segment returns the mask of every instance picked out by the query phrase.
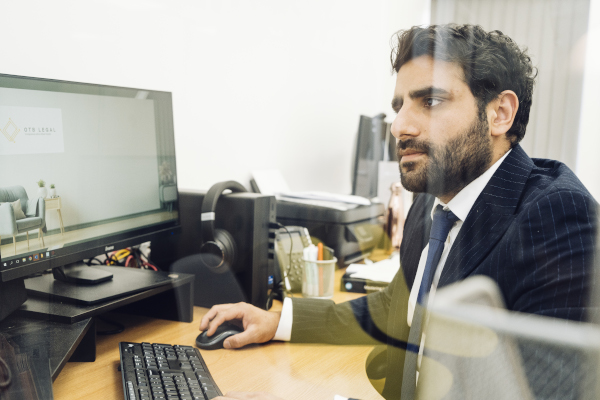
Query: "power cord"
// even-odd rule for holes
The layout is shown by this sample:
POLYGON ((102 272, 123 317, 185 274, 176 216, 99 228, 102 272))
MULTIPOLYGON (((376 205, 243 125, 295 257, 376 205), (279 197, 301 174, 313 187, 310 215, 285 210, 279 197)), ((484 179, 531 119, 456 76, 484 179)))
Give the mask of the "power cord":
MULTIPOLYGON (((275 222, 270 225, 274 224, 278 229, 282 229, 286 232, 289 237, 290 241, 289 262, 287 267, 284 271, 284 278, 283 276, 284 281, 288 281, 289 283, 289 275, 291 268, 292 264, 293 244, 294 244, 292 236, 287 227, 282 224, 278 222, 275 222)), ((293 297, 293 292, 289 291, 291 297, 293 297)), ((285 288, 285 283, 284 286, 285 288)))
POLYGON ((0 363, 6 372, 5 373, 6 378, 5 380, 0 382, 0 389, 2 389, 7 387, 11 384, 12 380, 12 374, 10 369, 8 365, 4 359, 0 357, 0 363))

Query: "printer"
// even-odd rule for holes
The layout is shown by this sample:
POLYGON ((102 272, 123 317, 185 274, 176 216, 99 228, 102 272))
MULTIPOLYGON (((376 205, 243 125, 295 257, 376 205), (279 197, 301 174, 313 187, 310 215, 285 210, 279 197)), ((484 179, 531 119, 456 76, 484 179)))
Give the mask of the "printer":
POLYGON ((302 226, 307 228, 312 239, 320 241, 333 249, 338 260, 338 266, 343 267, 366 258, 379 243, 382 239, 383 233, 385 206, 380 203, 373 203, 366 205, 335 203, 303 201, 290 201, 278 199, 277 204, 277 222, 289 226, 302 226))
POLYGON ((385 205, 380 203, 374 203, 363 197, 352 195, 343 195, 321 192, 291 192, 280 170, 260 170, 252 172, 253 177, 250 182, 252 189, 256 192, 264 194, 275 195, 277 199, 276 221, 286 226, 299 226, 306 227, 313 241, 320 241, 334 250, 334 254, 338 261, 338 266, 343 267, 366 258, 383 238, 385 205))

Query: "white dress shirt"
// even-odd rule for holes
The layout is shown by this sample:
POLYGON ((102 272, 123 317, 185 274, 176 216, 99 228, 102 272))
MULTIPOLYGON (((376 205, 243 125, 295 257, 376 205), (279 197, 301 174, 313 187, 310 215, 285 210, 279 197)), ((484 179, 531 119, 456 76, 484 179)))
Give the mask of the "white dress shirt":
MULTIPOLYGON (((460 191, 448 204, 444 204, 436 197, 431 213, 432 218, 435 209, 438 204, 442 204, 445 210, 450 210, 460 219, 453 226, 449 233, 439 262, 434 276, 428 298, 428 302, 433 300, 440 276, 453 243, 457 236, 473 205, 495 172, 510 152, 510 150, 485 172, 460 191)), ((289 298, 285 298, 284 301, 279 325, 273 340, 289 341, 291 337, 291 333, 293 320, 293 310, 292 302, 289 298)), ((422 251, 416 275, 409 298, 407 322, 409 326, 411 325, 418 292, 424 272, 429 244, 422 251)))

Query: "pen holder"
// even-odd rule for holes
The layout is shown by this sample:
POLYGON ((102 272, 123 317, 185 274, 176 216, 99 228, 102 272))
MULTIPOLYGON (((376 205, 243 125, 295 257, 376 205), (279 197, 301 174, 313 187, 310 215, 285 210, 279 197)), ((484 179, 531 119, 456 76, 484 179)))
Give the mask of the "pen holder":
POLYGON ((337 260, 336 256, 331 259, 320 261, 310 261, 303 258, 302 285, 302 293, 305 298, 323 298, 328 299, 333 297, 335 271, 337 260))

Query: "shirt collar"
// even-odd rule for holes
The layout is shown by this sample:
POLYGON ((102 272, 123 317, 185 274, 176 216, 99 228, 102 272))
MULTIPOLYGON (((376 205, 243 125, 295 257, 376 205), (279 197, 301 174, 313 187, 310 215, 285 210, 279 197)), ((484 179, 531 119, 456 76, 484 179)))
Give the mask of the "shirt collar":
POLYGON ((433 213, 439 203, 444 207, 444 210, 450 209, 461 221, 465 221, 473 205, 491 178, 507 156, 513 150, 511 149, 485 172, 466 186, 447 204, 443 203, 440 199, 436 197, 434 203, 431 213, 432 220, 433 218, 433 213))

